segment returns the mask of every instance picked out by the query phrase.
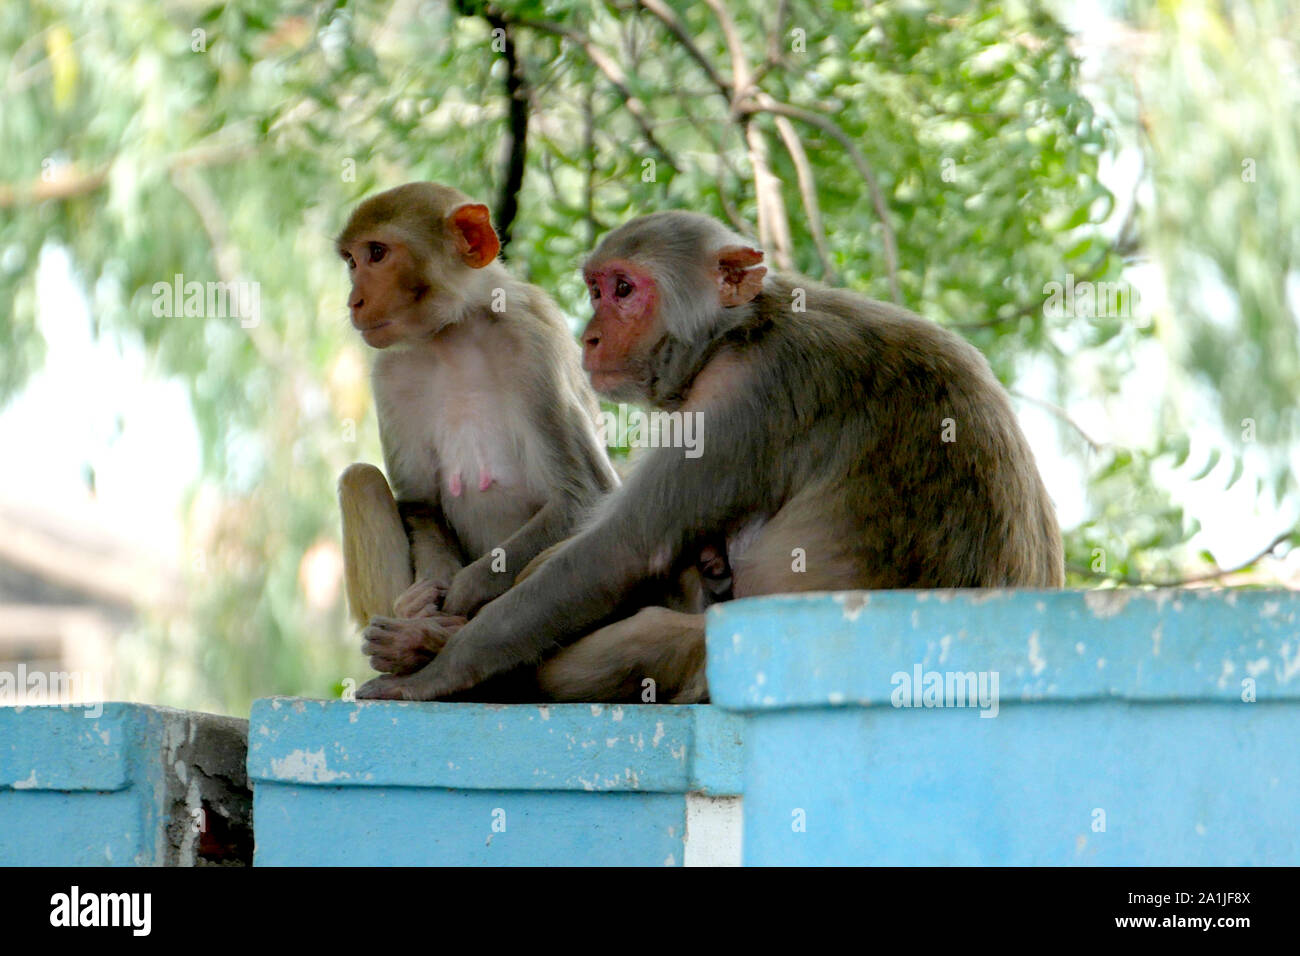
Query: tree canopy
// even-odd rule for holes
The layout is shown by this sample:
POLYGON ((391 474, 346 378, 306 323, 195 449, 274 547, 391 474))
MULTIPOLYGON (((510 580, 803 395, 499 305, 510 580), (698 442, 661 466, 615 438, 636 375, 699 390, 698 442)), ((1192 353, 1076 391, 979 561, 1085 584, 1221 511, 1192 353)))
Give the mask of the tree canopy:
POLYGON ((34 0, 0 10, 4 76, 0 120, 0 299, 14 305, 0 313, 0 401, 18 394, 44 355, 35 278, 43 248, 66 248, 100 335, 140 344, 163 376, 185 382, 202 447, 202 476, 187 501, 189 603, 149 617, 138 636, 140 660, 188 660, 184 679, 142 669, 142 695, 232 709, 263 693, 327 693, 343 674, 364 675, 336 591, 308 586, 337 537, 333 481, 350 460, 379 460, 362 346, 346 323, 346 277, 330 246, 349 206, 365 194, 416 178, 447 182, 491 205, 510 266, 552 292, 577 325, 586 299, 576 265, 601 233, 633 215, 667 207, 705 210, 759 240, 774 264, 902 304, 959 331, 982 349, 1024 407, 1047 411, 1080 478, 1082 519, 1065 527, 1075 584, 1157 582, 1219 575, 1213 556, 1187 549, 1199 525, 1180 490, 1190 482, 1248 483, 1278 527, 1252 551, 1295 543, 1297 396, 1300 392, 1300 84, 1290 4, 1134 3, 1116 6, 1102 40, 1040 2, 735 0, 276 2, 34 0), (259 317, 158 314, 155 287, 174 278, 257 284, 259 317), (1166 387, 1135 401, 1131 383, 1159 367, 1166 387))

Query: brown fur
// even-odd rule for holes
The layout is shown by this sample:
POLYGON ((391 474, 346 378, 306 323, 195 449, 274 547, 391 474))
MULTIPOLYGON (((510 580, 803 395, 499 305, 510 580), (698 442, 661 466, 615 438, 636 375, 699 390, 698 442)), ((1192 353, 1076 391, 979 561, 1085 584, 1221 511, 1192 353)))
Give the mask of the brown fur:
POLYGON ((542 291, 513 278, 495 259, 499 246, 484 208, 456 190, 430 183, 413 183, 369 198, 353 212, 336 243, 353 276, 349 305, 354 327, 378 350, 372 378, 388 480, 372 466, 354 465, 340 479, 346 587, 353 614, 366 628, 363 647, 377 669, 401 674, 428 662, 471 614, 509 587, 518 571, 544 549, 571 535, 584 511, 618 482, 594 429, 597 403, 579 367, 576 344, 560 312, 542 291))
POLYGON ((645 456, 623 486, 603 501, 586 528, 457 633, 430 664, 411 675, 377 682, 370 695, 433 700, 462 692, 496 675, 550 658, 541 673, 548 695, 632 700, 644 679, 670 691, 656 699, 701 699, 704 693, 700 627, 667 612, 640 612, 624 621, 628 600, 669 569, 695 559, 700 542, 725 537, 737 596, 796 590, 929 587, 1059 587, 1063 582, 1063 551, 1054 512, 1008 400, 981 354, 955 335, 904 310, 798 278, 763 274, 758 252, 713 219, 676 211, 637 219, 606 236, 585 267, 596 311, 583 336, 588 368, 599 369, 601 387, 663 409, 702 413, 705 423, 703 457, 686 458, 680 449, 660 448, 645 456), (801 549, 807 566, 799 571, 794 549, 801 549))

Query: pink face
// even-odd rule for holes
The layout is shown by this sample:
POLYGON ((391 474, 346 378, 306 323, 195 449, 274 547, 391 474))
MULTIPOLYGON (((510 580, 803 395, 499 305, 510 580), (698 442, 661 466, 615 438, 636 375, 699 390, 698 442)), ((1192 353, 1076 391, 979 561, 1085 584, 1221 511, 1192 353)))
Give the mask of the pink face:
POLYGON ((358 239, 339 248, 339 253, 348 266, 352 287, 348 300, 352 323, 367 344, 375 348, 384 348, 401 338, 410 320, 408 313, 412 300, 403 278, 413 271, 412 258, 405 244, 383 237, 358 239))
POLYGON ((658 292, 655 280, 649 271, 629 260, 611 260, 590 266, 583 272, 595 313, 582 334, 584 351, 583 366, 597 392, 614 393, 630 376, 630 361, 642 340, 656 324, 658 305, 658 292))

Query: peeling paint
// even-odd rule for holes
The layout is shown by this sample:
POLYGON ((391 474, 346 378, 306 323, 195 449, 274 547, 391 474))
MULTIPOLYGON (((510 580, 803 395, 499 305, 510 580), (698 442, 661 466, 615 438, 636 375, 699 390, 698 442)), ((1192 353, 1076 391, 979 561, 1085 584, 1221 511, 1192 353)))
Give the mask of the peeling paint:
POLYGON ((327 765, 327 759, 323 749, 317 751, 295 750, 282 759, 272 758, 270 762, 274 773, 278 777, 296 780, 303 782, 330 782, 341 779, 347 779, 348 775, 330 770, 327 765))
POLYGON ((1083 596, 1086 608, 1098 619, 1106 619, 1120 614, 1127 605, 1135 592, 1125 589, 1099 589, 1085 592, 1083 596))
POLYGON ((1279 654, 1282 659, 1282 666, 1279 673, 1278 679, 1280 683, 1287 683, 1293 678, 1300 674, 1300 650, 1293 654, 1291 652, 1291 646, 1290 642, 1284 642, 1279 649, 1279 654))
POLYGON ((834 595, 834 600, 842 606, 845 620, 856 621, 863 609, 870 604, 871 598, 869 592, 847 592, 834 595))
POLYGON ((1028 660, 1032 670, 1032 673, 1036 676, 1046 669, 1047 665, 1047 661, 1043 656, 1041 650, 1039 632, 1035 630, 1030 633, 1028 644, 1028 660))

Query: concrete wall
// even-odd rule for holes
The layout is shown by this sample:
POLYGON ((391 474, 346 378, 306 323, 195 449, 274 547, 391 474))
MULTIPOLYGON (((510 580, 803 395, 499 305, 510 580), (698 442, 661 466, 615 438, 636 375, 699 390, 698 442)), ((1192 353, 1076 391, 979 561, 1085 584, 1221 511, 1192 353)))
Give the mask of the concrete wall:
POLYGON ((1198 591, 922 592, 787 596, 716 606, 709 623, 709 679, 714 702, 746 718, 744 853, 745 864, 1242 865, 1300 862, 1300 593, 1198 591))
POLYGON ((133 704, 109 703, 94 707, 0 707, 0 865, 141 866, 241 865, 252 861, 251 797, 245 772, 247 720, 133 704))
POLYGON ((255 786, 256 865, 663 865, 739 863, 741 720, 710 707, 564 705, 512 706, 378 702, 327 702, 275 697, 255 703, 251 721, 249 770, 255 786))
POLYGON ((134 705, 108 703, 97 718, 78 708, 0 708, 0 864, 198 865, 248 862, 250 785, 258 865, 781 865, 858 864, 1243 865, 1300 864, 1300 593, 1196 590, 1157 592, 886 592, 784 596, 719 604, 709 619, 710 706, 486 705, 268 699, 256 702, 250 722, 134 705))

